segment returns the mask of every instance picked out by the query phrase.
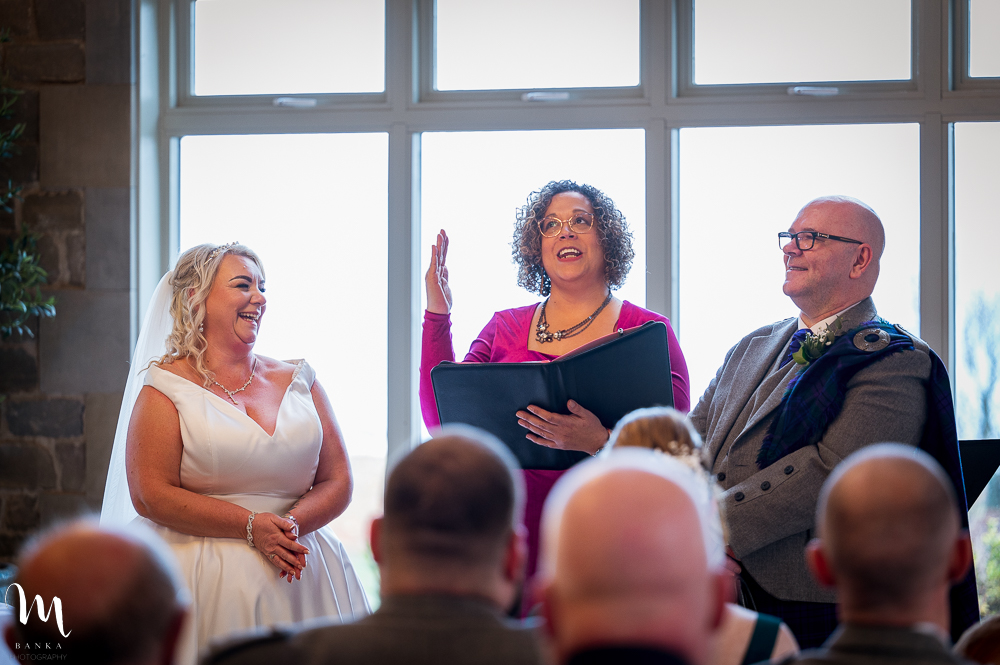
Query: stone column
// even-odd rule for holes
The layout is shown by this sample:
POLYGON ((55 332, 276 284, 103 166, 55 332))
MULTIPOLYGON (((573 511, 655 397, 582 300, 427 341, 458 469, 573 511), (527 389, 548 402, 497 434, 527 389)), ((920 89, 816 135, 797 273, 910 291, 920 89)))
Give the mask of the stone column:
POLYGON ((129 243, 130 239, 132 47, 133 4, 131 0, 0 0, 0 28, 9 28, 11 37, 1 54, 13 88, 26 91, 18 103, 16 120, 27 124, 14 159, 0 161, 1 176, 23 186, 13 214, 0 216, 0 238, 26 227, 41 236, 42 265, 49 273, 49 292, 56 297, 56 317, 34 322, 35 338, 12 339, 0 345, 0 507, 0 562, 11 560, 26 536, 49 522, 100 508, 108 459, 129 359, 129 243))

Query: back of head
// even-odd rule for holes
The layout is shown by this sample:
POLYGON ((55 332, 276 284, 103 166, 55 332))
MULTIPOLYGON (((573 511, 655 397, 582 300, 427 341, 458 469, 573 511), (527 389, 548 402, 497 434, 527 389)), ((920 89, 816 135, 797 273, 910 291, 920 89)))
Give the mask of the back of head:
POLYGON ((18 619, 24 602, 29 613, 34 600, 36 609, 23 626, 18 620, 13 623, 14 644, 47 644, 71 661, 113 664, 160 662, 164 653, 172 653, 183 615, 182 592, 169 551, 153 535, 102 528, 88 521, 78 521, 43 534, 27 545, 22 553, 17 586, 12 585, 8 593, 18 619))
POLYGON ((946 474, 930 456, 915 448, 898 444, 877 444, 851 455, 838 466, 823 487, 818 505, 817 520, 823 550, 836 577, 838 593, 845 612, 877 612, 888 618, 897 613, 904 615, 923 601, 927 594, 949 584, 949 563, 960 528, 959 515, 953 487, 946 474))
POLYGON ((652 407, 635 410, 623 417, 617 424, 610 437, 608 446, 614 448, 636 447, 657 450, 676 458, 693 469, 699 470, 703 468, 701 457, 701 439, 686 415, 670 407, 652 407))
POLYGON ((451 571, 455 573, 493 566, 502 559, 508 541, 521 522, 524 502, 523 485, 515 462, 509 452, 491 435, 470 427, 448 426, 438 435, 414 449, 392 471, 387 482, 381 543, 386 565, 425 569, 428 575, 451 571))
POLYGON ((606 457, 584 462, 560 479, 546 503, 543 516, 540 576, 549 624, 561 660, 585 648, 619 645, 642 645, 669 651, 692 663, 702 663, 707 656, 709 640, 720 620, 725 586, 721 582, 723 551, 717 510, 704 477, 673 458, 647 450, 626 448, 606 457))

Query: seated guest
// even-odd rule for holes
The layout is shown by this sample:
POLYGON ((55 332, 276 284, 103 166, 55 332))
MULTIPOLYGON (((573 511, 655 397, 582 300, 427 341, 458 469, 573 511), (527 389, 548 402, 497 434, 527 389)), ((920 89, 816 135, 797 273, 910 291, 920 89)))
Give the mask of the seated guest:
MULTIPOLYGON (((788 626, 775 617, 755 612, 733 603, 726 603, 721 627, 713 642, 712 655, 708 661, 713 665, 738 665, 779 658, 798 652, 798 645, 788 626)), ((654 407, 634 411, 623 418, 612 433, 608 446, 613 449, 644 448, 656 450, 673 457, 695 470, 716 490, 702 463, 700 438, 685 415, 670 407, 654 407)))
POLYGON ((1000 664, 1000 615, 994 615, 983 620, 966 631, 955 645, 953 650, 955 654, 970 661, 987 665, 1000 664))
POLYGON ((6 642, 19 661, 62 660, 72 663, 131 664, 172 664, 185 613, 182 589, 169 550, 149 535, 148 539, 138 533, 101 528, 87 521, 79 521, 63 526, 28 543, 22 552, 17 582, 9 587, 7 596, 16 607, 5 631, 6 642), (22 611, 28 615, 26 624, 21 622, 22 611))
POLYGON ((321 625, 314 623, 220 649, 207 661, 214 665, 329 662, 345 665, 365 663, 534 664, 543 661, 535 629, 503 615, 515 602, 523 575, 525 552, 523 524, 524 489, 512 455, 491 436, 474 428, 451 426, 407 455, 391 472, 386 487, 384 516, 372 522, 371 548, 381 574, 382 606, 372 615, 351 624, 321 625))
POLYGON ((577 465, 557 483, 544 508, 538 588, 557 660, 566 665, 631 662, 706 665, 712 652, 712 640, 722 620, 725 603, 732 591, 731 578, 725 571, 719 516, 707 484, 688 468, 672 458, 643 450, 624 450, 577 465))
POLYGON ((962 530, 955 493, 950 479, 929 455, 910 446, 878 443, 848 457, 833 472, 822 488, 817 509, 818 538, 807 546, 807 562, 819 582, 836 591, 841 625, 823 647, 783 661, 787 663, 825 664, 858 663, 889 665, 896 663, 965 663, 950 652, 950 626, 949 591, 952 585, 963 579, 971 563, 971 546, 968 533, 962 530))

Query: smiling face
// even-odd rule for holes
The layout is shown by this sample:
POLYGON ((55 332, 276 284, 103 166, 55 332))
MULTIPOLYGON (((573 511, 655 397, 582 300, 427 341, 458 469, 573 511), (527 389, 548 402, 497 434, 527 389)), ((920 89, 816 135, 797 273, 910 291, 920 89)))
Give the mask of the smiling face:
POLYGON ((871 243, 873 236, 873 224, 881 225, 872 212, 873 222, 869 218, 868 212, 853 203, 820 200, 803 208, 789 229, 791 233, 813 231, 860 240, 864 243, 860 245, 829 239, 817 238, 812 249, 805 251, 799 250, 793 240, 783 246, 785 273, 783 291, 802 312, 805 322, 810 325, 848 307, 870 295, 874 287, 878 271, 877 256, 873 262, 873 249, 871 243))
POLYGON ((257 264, 248 257, 227 253, 222 261, 206 301, 204 325, 206 338, 211 335, 224 343, 240 343, 252 346, 256 340, 262 316, 266 308, 263 277, 257 264))
MULTIPOLYGON (((596 226, 589 232, 580 234, 572 232, 565 223, 556 237, 541 237, 541 250, 542 264, 553 284, 560 287, 592 281, 602 287, 606 286, 604 252, 600 242, 596 226)), ((569 220, 580 213, 594 214, 593 208, 588 198, 579 192, 563 192, 552 197, 551 202, 546 210, 544 217, 553 217, 563 220, 569 220)))

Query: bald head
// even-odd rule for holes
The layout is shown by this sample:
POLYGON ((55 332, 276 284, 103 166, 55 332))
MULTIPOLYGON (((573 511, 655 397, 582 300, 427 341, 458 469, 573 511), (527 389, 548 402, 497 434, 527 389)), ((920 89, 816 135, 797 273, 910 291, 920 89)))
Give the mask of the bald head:
MULTIPOLYGON (((168 553, 152 534, 142 536, 103 528, 83 520, 42 535, 23 550, 17 581, 29 606, 36 595, 41 596, 47 609, 55 596, 61 601, 64 630, 62 635, 53 615, 43 622, 35 612, 26 625, 14 622, 15 641, 60 643, 69 657, 76 656, 87 662, 121 663, 157 662, 166 650, 171 653, 183 615, 181 591, 168 553)), ((20 595, 9 591, 10 602, 20 604, 20 595)))
POLYGON ((956 572, 955 549, 960 537, 960 520, 954 490, 948 477, 932 458, 918 449, 898 444, 881 444, 866 448, 846 459, 826 481, 818 504, 817 521, 822 549, 847 612, 876 612, 888 617, 925 605, 929 597, 946 592, 956 572))
POLYGON ((708 641, 717 624, 722 607, 720 576, 722 546, 716 510, 704 479, 676 460, 648 450, 624 448, 604 459, 584 463, 560 480, 546 504, 543 520, 541 574, 547 611, 556 646, 563 659, 586 647, 619 644, 644 644, 672 651, 695 664, 706 658, 708 641))
POLYGON ((881 257, 885 247, 885 237, 884 228, 880 219, 873 209, 862 201, 851 197, 840 195, 831 195, 814 199, 805 205, 796 216, 800 216, 810 208, 821 208, 827 210, 835 224, 843 231, 848 231, 851 235, 846 236, 868 243, 873 248, 876 264, 881 257))

